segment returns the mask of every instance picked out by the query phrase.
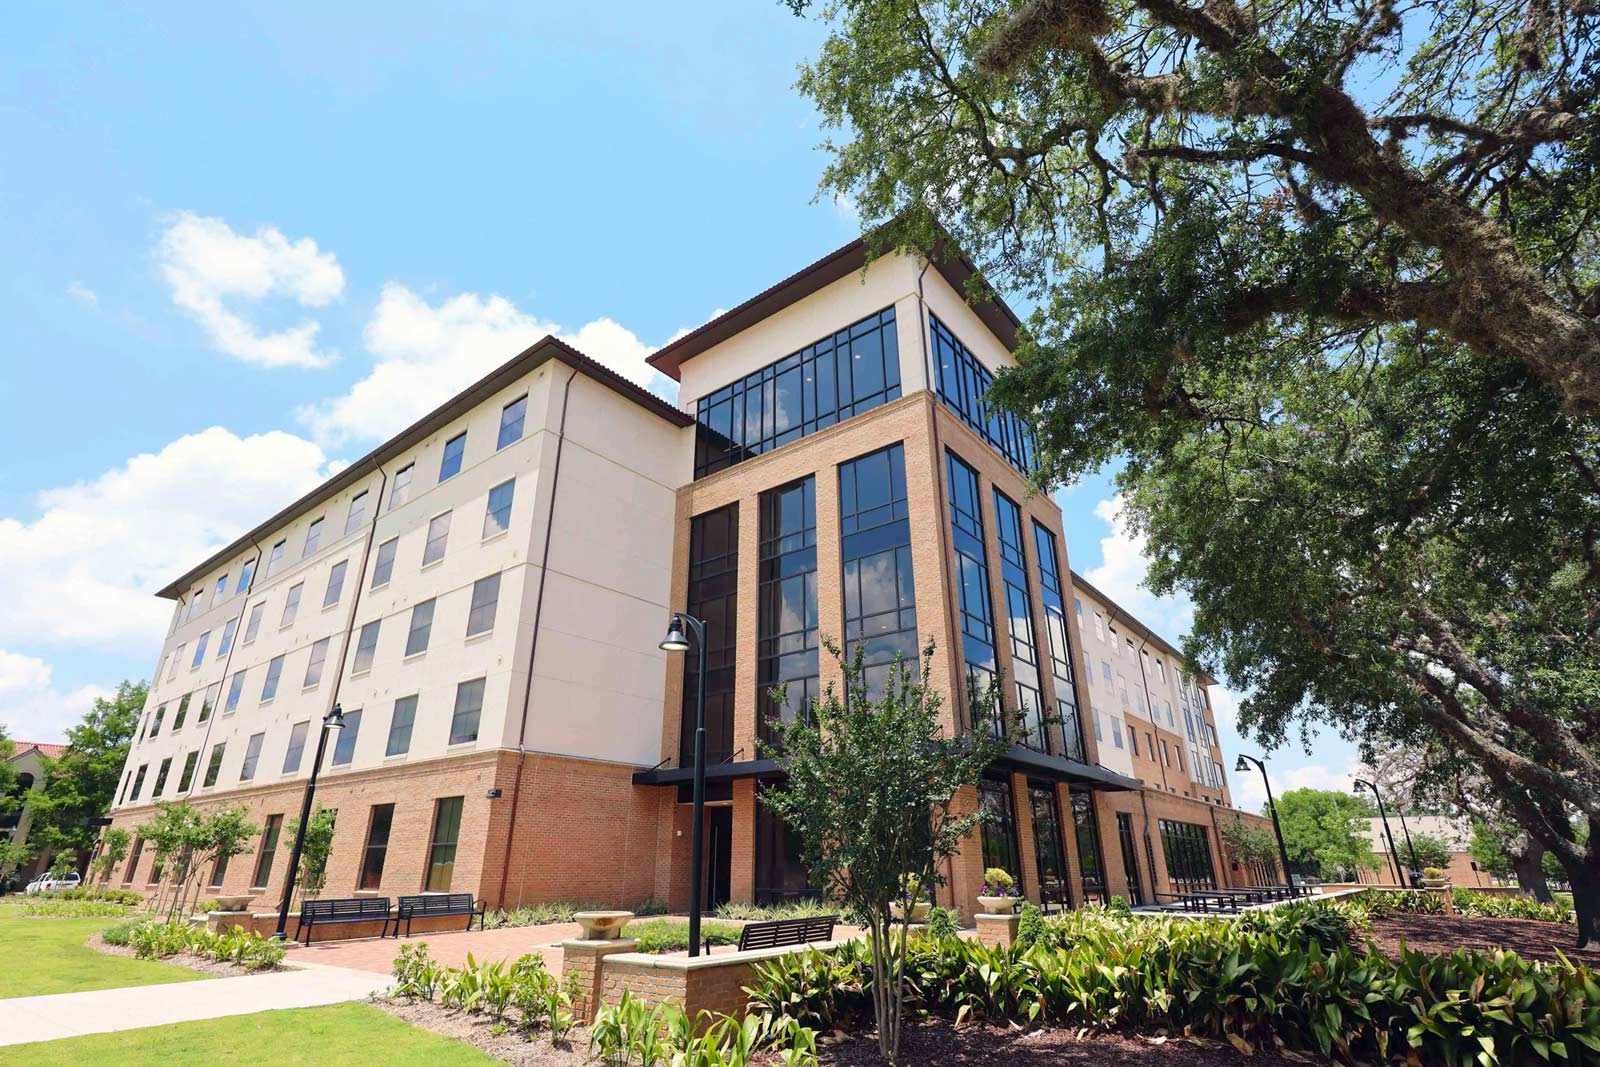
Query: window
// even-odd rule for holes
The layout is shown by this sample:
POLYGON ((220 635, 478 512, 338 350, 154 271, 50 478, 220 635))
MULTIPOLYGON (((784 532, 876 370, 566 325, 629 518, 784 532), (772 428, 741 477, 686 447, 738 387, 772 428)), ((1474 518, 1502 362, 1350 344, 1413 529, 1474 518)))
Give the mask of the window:
POLYGON ((445 443, 438 480, 441 483, 458 474, 461 469, 467 434, 464 432, 450 439, 445 443))
POLYGON ((972 429, 1024 475, 1032 475, 1034 467, 1034 448, 1032 436, 1023 421, 1013 414, 990 409, 984 399, 994 377, 934 314, 929 313, 936 369, 937 391, 941 399, 972 429))
POLYGON ((1085 899, 1107 903, 1104 869, 1093 796, 1090 792, 1074 791, 1070 794, 1070 805, 1085 899))
POLYGON ((135 801, 139 799, 144 781, 147 773, 148 764, 144 764, 139 767, 136 773, 133 784, 130 800, 135 801))
POLYGON ((309 525, 301 558, 307 558, 318 550, 324 524, 324 517, 319 517, 309 525))
POLYGON ((202 613, 202 599, 204 590, 202 586, 193 590, 190 597, 189 605, 185 621, 189 621, 195 618, 202 613))
POLYGON ((255 733, 249 738, 245 755, 241 768, 240 781, 248 781, 254 778, 265 733, 255 733))
POLYGON ((191 786, 199 755, 199 749, 187 754, 180 776, 178 787, 178 793, 186 793, 191 786))
POLYGON ((285 657, 283 654, 271 659, 267 669, 260 698, 261 703, 269 702, 275 697, 285 657))
POLYGON ((1094 617, 1095 623, 1094 628, 1097 640, 1103 644, 1106 638, 1103 615, 1099 612, 1095 612, 1094 617))
POLYGON ((1011 648, 1011 669, 1018 696, 1018 725, 1021 731, 1018 741, 1028 747, 1048 752, 1056 749, 1045 721, 1036 637, 1024 542, 1024 528, 1021 508, 997 488, 993 492, 995 506, 1000 569, 1011 648))
POLYGON ((1111 719, 1112 733, 1114 746, 1119 749, 1124 749, 1123 719, 1113 716, 1111 719))
POLYGON ((303 582, 293 586, 288 590, 284 607, 280 621, 280 628, 289 627, 295 620, 303 591, 303 582))
POLYGON ((496 447, 497 451, 520 439, 523 434, 528 396, 524 396, 504 406, 502 413, 496 447))
MULTIPOLYGON (((960 610, 963 654, 967 681, 969 715, 975 713, 979 696, 988 691, 997 673, 993 620, 978 478, 977 472, 954 454, 947 452, 949 510, 953 535, 955 574, 960 610)), ((986 727, 997 735, 1001 734, 1004 724, 996 707, 986 727)))
POLYGON ((387 584, 391 578, 399 538, 391 538, 379 546, 375 560, 373 575, 370 588, 375 589, 387 584))
POLYGON ((359 735, 363 712, 358 709, 344 714, 342 729, 338 731, 332 761, 333 766, 348 765, 352 760, 359 735))
POLYGON ((220 604, 225 598, 228 581, 228 575, 225 573, 216 581, 209 607, 213 608, 220 604))
POLYGON ((213 745, 203 781, 203 787, 209 787, 216 786, 226 747, 226 742, 213 745))
POLYGON ((779 738, 771 723, 792 720, 809 709, 811 700, 818 696, 818 655, 817 558, 814 478, 809 478, 763 493, 758 501, 760 514, 757 673, 758 728, 762 739, 772 743, 779 738), (770 691, 781 684, 786 687, 784 704, 777 704, 770 691))
POLYGON ((414 470, 414 464, 408 464, 396 473, 391 490, 389 505, 389 510, 399 507, 409 499, 414 470))
POLYGON ((390 803, 374 805, 371 809, 358 886, 360 890, 374 891, 380 889, 395 805, 390 803))
POLYGON ((285 552, 286 538, 274 544, 270 550, 266 572, 268 577, 274 576, 281 567, 282 562, 285 552))
POLYGON ((146 736, 149 739, 155 738, 159 733, 166 708, 165 703, 158 706, 150 728, 146 736))
POLYGON ((210 630, 202 633, 196 643, 194 654, 191 663, 191 670, 196 669, 203 662, 211 634, 210 630))
MULTIPOLYGON (((705 695, 706 759, 708 764, 727 760, 733 753, 734 684, 738 538, 738 504, 734 503, 691 518, 687 613, 706 621, 705 648, 705 695)), ((693 765, 696 695, 700 683, 698 654, 682 655, 684 676, 682 727, 680 737, 680 767, 693 765)))
POLYGON ((1117 812, 1116 817, 1120 849, 1122 853, 1125 879, 1130 903, 1135 907, 1143 906, 1144 902, 1138 867, 1137 851, 1131 813, 1117 812))
POLYGON ((354 532, 364 523, 368 492, 362 491, 351 498, 343 534, 348 535, 354 532))
POLYGON ((515 486, 515 479, 504 482, 490 490, 487 501, 482 537, 487 538, 508 530, 515 486))
POLYGON ((176 733, 181 730, 186 720, 187 712, 193 694, 184 694, 180 700, 176 715, 175 716, 172 728, 172 732, 176 733))
POLYGON ((424 568, 444 558, 446 552, 451 516, 451 511, 432 517, 429 523, 422 563, 424 568))
POLYGON ((1029 802, 1033 830, 1037 871, 1042 895, 1070 907, 1070 883, 1056 791, 1050 784, 1030 781, 1028 785, 1029 802))
POLYGON ((442 892, 450 890, 457 847, 464 798, 460 797, 440 798, 436 803, 436 808, 428 854, 428 864, 424 889, 431 892, 442 892))
POLYGON ((181 643, 173 654, 170 664, 168 676, 168 682, 174 679, 180 662, 186 651, 187 647, 187 643, 181 643))
POLYGON ((235 586, 235 595, 243 594, 249 589, 255 566, 255 560, 247 560, 243 565, 237 582, 235 586))
POLYGON ((407 657, 425 652, 428 648, 435 605, 435 600, 431 599, 413 606, 405 653, 407 657))
POLYGON ((480 678, 458 684, 448 743, 452 745, 475 742, 478 736, 486 680, 480 678))
POLYGON ((406 754, 409 750, 418 699, 415 694, 397 699, 395 703, 385 750, 386 757, 406 754))
POLYGON ((374 661, 381 620, 376 620, 364 625, 359 636, 352 669, 352 673, 358 675, 371 670, 374 661))
POLYGON ((169 757, 161 761, 152 792, 152 797, 162 796, 173 758, 169 757))
POLYGON ((1015 878, 1020 892, 1023 881, 1017 837, 1017 827, 1010 780, 984 777, 978 785, 979 810, 984 815, 981 832, 984 869, 1000 867, 1015 878))
MULTIPOLYGON (((1080 762, 1086 761, 1082 740, 1082 727, 1079 715, 1079 702, 1071 660, 1070 636, 1065 621, 1061 563, 1055 534, 1035 519, 1033 527, 1041 599, 1044 609, 1050 666, 1057 703, 1058 718, 1065 746, 1064 755, 1080 762)), ((1081 621, 1082 613, 1081 601, 1074 599, 1075 610, 1081 621)))
POLYGON ((222 855, 215 861, 211 878, 209 884, 211 888, 221 888, 224 882, 229 859, 228 855, 222 855))
POLYGON ((258 636, 264 612, 265 602, 263 601, 254 605, 250 612, 246 627, 243 643, 247 645, 255 641, 258 636))
POLYGON ((327 656, 331 638, 323 638, 312 645, 303 684, 303 688, 311 688, 320 684, 324 666, 327 656))
POLYGON ((222 658, 231 650, 239 619, 236 617, 225 622, 217 653, 218 658, 222 658))
POLYGON ((489 632, 494 625, 501 575, 497 573, 476 581, 473 588, 466 630, 467 637, 489 632))
POLYGON ((144 842, 142 837, 137 837, 134 842, 128 863, 124 873, 124 885, 128 884, 132 881, 141 857, 144 842))
POLYGON ((309 721, 304 721, 293 724, 286 751, 282 769, 282 774, 291 774, 299 771, 303 757, 307 733, 309 728, 309 721))
POLYGON ((1139 732, 1130 726, 1127 731, 1127 740, 1130 752, 1136 756, 1140 754, 1137 738, 1139 732))
POLYGON ((1217 888, 1207 829, 1201 825, 1162 819, 1159 826, 1169 879, 1176 893, 1217 888))
POLYGON ((857 647, 863 648, 864 682, 870 695, 880 696, 898 659, 915 669, 919 654, 914 583, 903 446, 898 444, 839 465, 839 499, 846 653, 852 655, 857 647))
POLYGON ((216 682, 205 689, 202 701, 202 705, 197 719, 197 723, 204 723, 208 721, 216 707, 217 701, 220 695, 222 682, 216 682))
POLYGON ((252 877, 252 888, 265 888, 269 881, 276 849, 281 831, 283 819, 281 814, 268 816, 262 835, 256 864, 252 877))
POLYGON ((331 608, 338 603, 342 595, 342 589, 349 561, 345 560, 335 564, 330 570, 323 603, 323 609, 331 608))
POLYGON ((890 306, 702 398, 696 404, 696 479, 793 441, 898 398, 901 390, 894 309, 890 306))
POLYGON ((245 679, 246 671, 242 670, 233 675, 229 684, 229 689, 223 711, 225 716, 233 713, 238 707, 245 679))

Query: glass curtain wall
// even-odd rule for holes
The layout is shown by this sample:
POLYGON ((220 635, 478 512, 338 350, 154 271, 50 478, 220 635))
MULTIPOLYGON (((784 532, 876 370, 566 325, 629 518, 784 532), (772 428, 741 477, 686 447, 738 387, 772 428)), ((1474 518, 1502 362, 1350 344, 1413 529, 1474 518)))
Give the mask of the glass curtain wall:
MULTIPOLYGON (((705 680, 706 763, 722 762, 732 756, 734 700, 738 534, 738 504, 734 503, 691 519, 687 613, 705 621, 707 676, 705 680)), ((697 692, 702 680, 698 676, 698 650, 692 649, 684 655, 683 709, 680 739, 680 766, 693 766, 697 692)))
POLYGON ((903 445, 897 444, 845 463, 839 466, 840 522, 846 653, 852 655, 859 646, 863 651, 865 680, 869 693, 879 697, 897 658, 916 671, 919 651, 903 445))

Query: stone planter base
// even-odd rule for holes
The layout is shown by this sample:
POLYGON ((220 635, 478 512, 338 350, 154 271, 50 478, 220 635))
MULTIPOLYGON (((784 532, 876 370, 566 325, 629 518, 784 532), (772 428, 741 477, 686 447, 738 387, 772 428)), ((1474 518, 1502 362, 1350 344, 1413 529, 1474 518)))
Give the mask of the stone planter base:
POLYGON ((981 913, 976 915, 977 939, 983 944, 993 947, 1009 947, 1016 939, 1020 923, 1020 916, 1014 913, 1006 914, 987 914, 981 913))

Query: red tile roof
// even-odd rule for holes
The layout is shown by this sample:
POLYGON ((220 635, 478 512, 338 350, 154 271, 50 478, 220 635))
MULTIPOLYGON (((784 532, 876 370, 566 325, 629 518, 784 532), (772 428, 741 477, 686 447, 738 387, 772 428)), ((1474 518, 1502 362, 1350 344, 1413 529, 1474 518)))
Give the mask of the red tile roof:
POLYGON ((59 759, 66 751, 69 746, 63 744, 41 743, 18 741, 15 746, 15 756, 20 756, 32 750, 38 750, 43 756, 53 759, 59 759))

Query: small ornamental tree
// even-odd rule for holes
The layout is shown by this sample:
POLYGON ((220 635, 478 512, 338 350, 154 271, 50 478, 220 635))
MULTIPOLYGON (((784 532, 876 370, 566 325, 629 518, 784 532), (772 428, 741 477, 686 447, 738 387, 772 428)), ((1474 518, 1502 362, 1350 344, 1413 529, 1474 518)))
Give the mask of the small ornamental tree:
POLYGON ((36 850, 32 845, 8 839, 0 839, 0 878, 33 859, 36 850))
MULTIPOLYGON (((906 926, 902 924, 898 941, 892 936, 890 905, 901 898, 903 876, 913 874, 924 888, 942 884, 938 861, 955 854, 980 821, 977 812, 957 813, 952 803, 957 794, 976 785, 985 767, 1005 751, 1007 743, 984 729, 953 737, 943 733, 939 711, 944 699, 930 684, 933 641, 922 648, 920 670, 898 660, 878 691, 866 685, 861 648, 848 658, 826 637, 823 645, 840 665, 845 679, 843 691, 830 682, 811 714, 773 725, 779 738, 763 752, 785 765, 787 781, 764 792, 761 801, 797 833, 812 879, 865 918, 870 932, 873 981, 871 989, 881 1054, 891 1062, 897 1060, 904 993, 906 926)), ((974 697, 973 722, 987 722, 998 703, 996 686, 974 697)))
POLYGON ((1421 867, 1426 868, 1431 867, 1445 869, 1449 867, 1452 849, 1442 838, 1429 833, 1419 832, 1411 835, 1407 855, 1409 859, 1414 854, 1414 862, 1421 867))
MULTIPOLYGON (((297 892, 302 900, 316 898, 325 886, 328 860, 332 847, 337 811, 318 804, 313 810, 308 823, 302 847, 300 866, 297 878, 297 892)), ((299 819, 289 823, 286 833, 289 840, 294 840, 298 833, 299 819)))
POLYGON ((119 827, 107 829, 103 837, 101 851, 91 865, 92 870, 103 882, 109 879, 111 873, 128 855, 131 842, 131 834, 126 829, 119 827))
MULTIPOLYGON (((139 828, 139 834, 153 848, 155 869, 162 872, 171 891, 167 906, 168 918, 177 918, 196 853, 204 847, 203 815, 188 802, 158 802, 156 817, 139 828)), ((159 911, 161 894, 151 899, 159 911)))
POLYGON ((1221 836, 1233 860, 1244 866, 1251 876, 1262 881, 1274 881, 1278 877, 1276 873, 1279 863, 1278 847, 1275 835, 1262 826, 1249 824, 1236 817, 1233 821, 1220 823, 1221 836))

